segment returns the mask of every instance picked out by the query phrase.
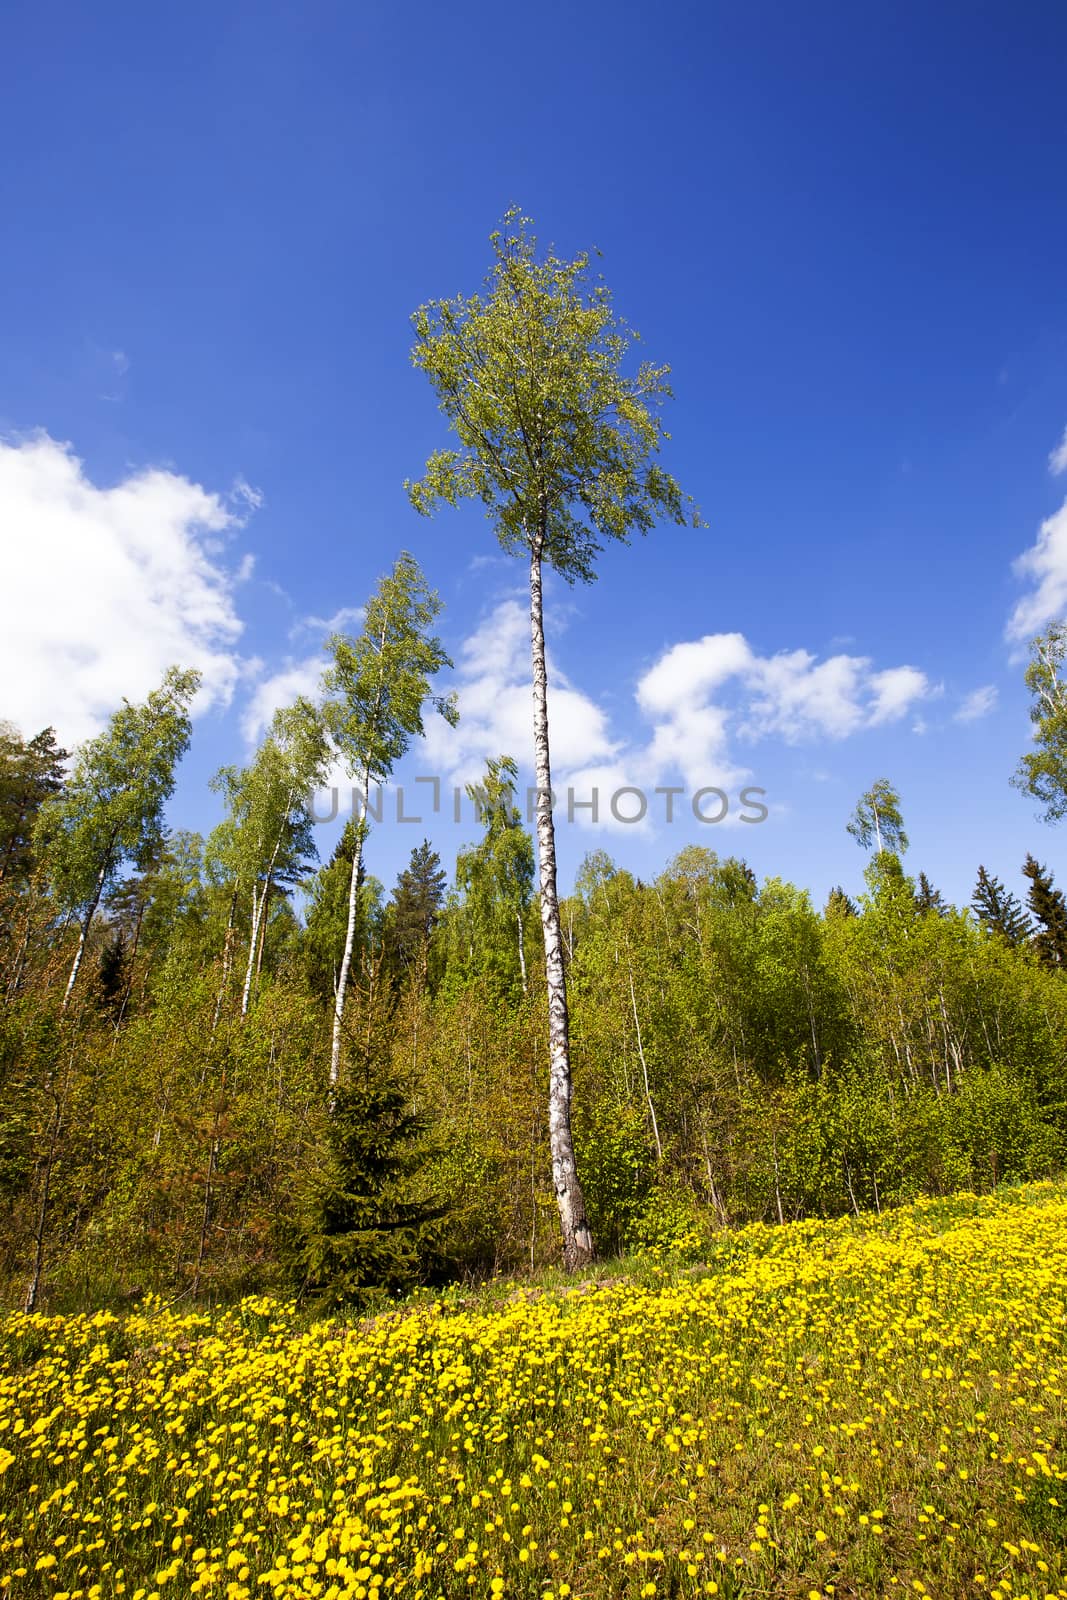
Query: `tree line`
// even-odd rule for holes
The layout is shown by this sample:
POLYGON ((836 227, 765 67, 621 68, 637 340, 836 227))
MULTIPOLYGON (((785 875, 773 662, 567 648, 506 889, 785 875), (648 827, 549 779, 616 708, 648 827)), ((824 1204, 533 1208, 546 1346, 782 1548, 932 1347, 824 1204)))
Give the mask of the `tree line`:
MULTIPOLYGON (((27 1305, 98 1302, 145 1292, 217 1296, 270 1285, 337 1302, 457 1274, 535 1266, 557 1255, 574 1271, 603 1249, 676 1247, 713 1224, 841 1212, 1056 1170, 1064 1161, 1066 903, 1050 874, 1029 855, 1027 905, 981 867, 971 908, 950 907, 923 872, 909 877, 899 797, 886 779, 872 786, 847 826, 871 858, 858 901, 836 889, 818 911, 804 891, 692 846, 645 884, 594 851, 562 898, 556 876, 542 586, 545 564, 571 582, 592 580, 602 544, 698 515, 658 460, 669 369, 644 363, 625 376, 634 340, 584 258, 540 257, 524 218, 508 214, 482 294, 433 303, 416 312, 414 353, 460 446, 435 453, 407 492, 418 511, 480 499, 503 547, 528 565, 537 807, 534 839, 519 817, 516 762, 503 751, 472 789, 482 831, 447 873, 426 839, 388 896, 374 876, 369 798, 434 714, 454 724, 459 708, 434 682, 450 662, 434 629, 442 606, 412 557, 402 554, 365 603, 359 632, 329 639, 319 693, 279 709, 252 759, 215 775, 223 818, 207 837, 167 829, 166 808, 190 733, 197 674, 175 666, 142 704, 126 703, 70 757, 50 728, 29 739, 7 725, 0 733, 0 1282, 27 1305), (318 864, 307 797, 340 759, 363 800, 328 861, 318 864)), ((1055 819, 1064 809, 1063 631, 1054 627, 1032 648, 1035 742, 1016 779, 1055 819)))

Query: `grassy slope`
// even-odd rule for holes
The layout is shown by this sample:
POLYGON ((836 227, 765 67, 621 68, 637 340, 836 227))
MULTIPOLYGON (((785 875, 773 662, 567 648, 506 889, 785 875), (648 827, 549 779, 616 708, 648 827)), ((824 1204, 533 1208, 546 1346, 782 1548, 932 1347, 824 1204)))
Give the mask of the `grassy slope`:
POLYGON ((155 1596, 437 1595, 798 1595, 1067 1596, 1067 1439, 1063 1377, 1067 1275, 1067 1185, 1046 1185, 920 1205, 880 1217, 724 1234, 715 1259, 699 1272, 647 1267, 636 1277, 533 1292, 502 1286, 466 1302, 453 1296, 417 1303, 364 1325, 299 1325, 290 1309, 255 1300, 226 1315, 175 1314, 154 1306, 129 1317, 6 1317, 0 1328, 0 1581, 10 1594, 155 1596))

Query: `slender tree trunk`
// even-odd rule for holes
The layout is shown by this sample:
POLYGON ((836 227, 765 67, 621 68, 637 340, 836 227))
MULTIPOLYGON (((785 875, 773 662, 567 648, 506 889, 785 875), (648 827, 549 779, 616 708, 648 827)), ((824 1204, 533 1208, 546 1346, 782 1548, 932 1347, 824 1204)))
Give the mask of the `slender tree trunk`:
POLYGON ((663 1162, 663 1152, 655 1109, 651 1093, 649 1077, 638 1013, 632 968, 628 960, 628 976, 632 1010, 636 1030, 638 1053, 642 1070, 646 1101, 649 1109, 658 1161, 663 1162))
POLYGON ((9 838, 0 867, 0 884, 4 882, 14 849, 16 839, 26 814, 26 805, 20 805, 17 815, 12 825, 9 838))
POLYGON ((236 882, 231 897, 224 946, 221 980, 216 999, 211 1030, 212 1034, 216 1031, 231 969, 234 926, 238 891, 236 882))
POLYGON ((22 938, 14 961, 10 970, 11 974, 6 985, 5 996, 10 999, 17 994, 21 985, 22 977, 27 957, 30 931, 30 918, 28 912, 24 918, 22 938))
POLYGON ((295 790, 290 789, 287 796, 284 818, 278 831, 268 863, 263 887, 257 903, 255 887, 253 883, 253 912, 248 963, 242 999, 241 1017, 246 1017, 254 983, 258 984, 261 968, 269 899, 275 869, 295 797, 295 790))
POLYGON ((358 893, 362 870, 363 838, 369 801, 370 770, 365 769, 360 815, 357 827, 350 877, 345 945, 335 991, 329 1080, 332 1089, 336 1087, 339 1071, 343 1016, 353 950, 358 906, 358 893))
POLYGON ((214 1113, 208 1163, 205 1178, 204 1195, 198 1244, 198 1251, 190 1293, 195 1296, 199 1293, 203 1269, 206 1257, 213 1195, 213 1181, 217 1165, 220 1145, 219 1132, 226 1078, 225 1067, 222 1074, 218 1098, 214 1113))
POLYGON ((516 912, 518 933, 518 953, 520 969, 522 993, 526 997, 528 990, 527 969, 525 955, 524 937, 523 914, 521 909, 516 912))
POLYGON ((24 1307, 26 1313, 32 1313, 36 1309, 43 1272, 44 1244, 51 1181, 62 1118, 60 1096, 53 1091, 54 1101, 49 1130, 49 1147, 42 1180, 35 1231, 34 1261, 24 1307))
POLYGON ((538 850, 540 874, 540 910, 545 953, 549 1016, 550 1087, 549 1100, 549 1134, 553 1181, 561 1223, 564 1263, 568 1270, 575 1271, 594 1259, 595 1249, 576 1168, 571 1120, 572 1083, 569 1044, 569 1022, 558 898, 552 799, 542 587, 542 541, 539 534, 531 552, 530 580, 531 602, 531 639, 538 850))
POLYGON ((272 878, 269 874, 264 887, 255 970, 255 984, 258 990, 261 973, 268 925, 269 905, 269 899, 273 887, 272 878))
POLYGON ((255 957, 258 944, 259 932, 265 898, 265 889, 259 894, 253 880, 252 889, 252 910, 248 959, 242 993, 241 1012, 242 1020, 247 1014, 250 998, 255 965, 255 957))
POLYGON ((715 1179, 709 1151, 706 1129, 702 1122, 701 1127, 701 1135, 709 1195, 719 1220, 720 1226, 726 1227, 728 1221, 727 1211, 715 1179))
POLYGON ((92 898, 82 922, 77 950, 68 980, 61 1009, 65 1011, 68 1005, 81 967, 91 922, 99 905, 111 860, 112 851, 114 846, 110 844, 100 868, 92 898))
POLYGON ((139 945, 145 907, 142 899, 139 903, 132 946, 128 959, 128 977, 119 1014, 116 1025, 117 1029, 121 1027, 132 991, 134 979, 134 965, 139 945))

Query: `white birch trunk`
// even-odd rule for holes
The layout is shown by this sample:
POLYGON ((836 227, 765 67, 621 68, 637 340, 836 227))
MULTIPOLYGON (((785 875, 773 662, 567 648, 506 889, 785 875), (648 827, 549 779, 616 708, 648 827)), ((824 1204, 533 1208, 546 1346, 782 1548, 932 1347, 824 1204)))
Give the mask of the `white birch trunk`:
POLYGON ((64 1012, 68 1005, 75 986, 82 962, 92 920, 99 905, 111 860, 110 847, 98 875, 93 896, 81 925, 78 946, 69 976, 61 1008, 64 1012))
POLYGON ((537 828, 540 886, 540 912, 545 953, 549 1016, 550 1087, 549 1098, 549 1137, 553 1182, 561 1223, 564 1263, 568 1270, 575 1271, 594 1259, 595 1249, 576 1168, 571 1121, 572 1080, 569 1047, 569 1018, 558 899, 552 803, 541 563, 542 547, 540 536, 531 551, 530 580, 535 769, 537 789, 537 828))
POLYGON ((242 999, 241 1014, 242 1018, 246 1017, 252 991, 253 977, 258 981, 261 965, 266 915, 273 875, 287 823, 295 797, 295 792, 291 789, 287 796, 284 818, 277 834, 266 872, 265 882, 257 903, 255 882, 252 887, 253 909, 249 956, 242 999))
POLYGON ((362 863, 363 838, 369 802, 369 771, 365 771, 363 791, 350 877, 346 934, 344 950, 335 990, 329 1082, 332 1090, 336 1087, 338 1078, 344 1008, 353 951, 358 902, 358 892, 362 863))
POLYGON ((257 894, 257 888, 254 880, 252 886, 252 910, 248 958, 243 988, 240 1014, 243 1020, 247 1014, 251 990, 259 931, 260 920, 265 893, 261 896, 257 894))
POLYGON ((632 968, 628 960, 628 974, 631 1002, 636 1031, 638 1052, 643 1078, 646 1101, 649 1110, 657 1155, 657 1159, 662 1163, 663 1153, 656 1113, 651 1093, 649 1077, 638 1013, 632 968))

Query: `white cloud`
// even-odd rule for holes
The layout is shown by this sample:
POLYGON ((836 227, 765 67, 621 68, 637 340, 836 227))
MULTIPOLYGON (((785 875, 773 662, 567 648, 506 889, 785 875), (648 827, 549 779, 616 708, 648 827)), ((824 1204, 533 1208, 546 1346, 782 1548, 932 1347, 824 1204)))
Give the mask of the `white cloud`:
POLYGON ((310 615, 300 618, 291 628, 289 632, 290 639, 296 639, 301 634, 307 632, 317 633, 327 636, 339 632, 350 632, 362 623, 365 613, 364 606, 350 606, 340 608, 328 618, 322 618, 315 615, 310 615))
POLYGON ((753 662, 752 653, 744 637, 737 633, 704 636, 701 640, 681 643, 670 648, 639 682, 637 692, 638 703, 648 714, 669 713, 683 701, 689 704, 702 700, 710 690, 717 688, 728 679, 746 671, 753 662))
POLYGON ((230 501, 244 507, 246 515, 259 509, 263 506, 265 498, 263 492, 246 481, 242 476, 238 476, 233 486, 229 497, 230 501))
POLYGON ((243 735, 253 745, 266 730, 277 710, 293 703, 300 695, 315 702, 319 699, 321 674, 326 663, 323 655, 319 653, 299 661, 291 662, 257 684, 241 714, 241 727, 243 735))
POLYGON ((1067 500, 1060 509, 1042 523, 1034 544, 1014 562, 1013 567, 1017 575, 1035 586, 1015 606, 1006 629, 1008 640, 1024 642, 1037 633, 1051 620, 1062 615, 1067 604, 1067 500))
POLYGON ((996 685, 985 685, 977 688, 965 697, 955 714, 955 720, 964 723, 976 721, 990 713, 997 706, 998 692, 996 685))
POLYGON ((30 734, 53 723, 61 742, 71 745, 97 732, 124 696, 136 700, 152 689, 170 664, 198 668, 204 677, 196 709, 229 701, 243 665, 234 650, 243 627, 232 602, 236 577, 217 559, 217 541, 238 522, 222 497, 172 471, 151 468, 133 473, 108 489, 95 486, 71 448, 41 433, 29 438, 0 441, 0 526, 9 531, 0 597, 0 679, 4 687, 3 712, 30 734))
POLYGON ((638 682, 635 700, 653 726, 648 743, 630 751, 619 765, 631 774, 626 781, 652 787, 679 776, 692 792, 707 785, 734 792, 751 774, 733 749, 733 736, 752 741, 775 735, 792 744, 822 738, 839 739, 902 718, 915 703, 934 692, 924 674, 911 665, 873 672, 868 658, 838 654, 821 662, 803 648, 761 658, 740 633, 710 635, 670 647, 638 682))
MULTIPOLYGON (((458 693, 460 723, 454 731, 436 717, 427 721, 425 752, 436 770, 458 782, 473 781, 482 774, 486 759, 508 753, 529 771, 533 760, 528 608, 514 598, 499 603, 460 647, 454 686, 458 693)), ((612 756, 616 748, 608 735, 605 713, 587 696, 575 689, 550 659, 549 709, 554 773, 563 774, 589 762, 612 756)))
POLYGON ((1050 454, 1048 463, 1050 472, 1055 476, 1067 472, 1067 428, 1065 428, 1063 436, 1060 442, 1050 454))
MULTIPOLYGON (((569 791, 573 791, 575 820, 589 826, 594 819, 580 804, 598 793, 599 827, 642 828, 665 815, 666 797, 653 795, 654 788, 682 781, 691 797, 700 788, 716 786, 733 795, 751 775, 734 742, 776 736, 791 744, 818 739, 839 739, 898 720, 937 691, 919 669, 906 665, 875 671, 868 657, 837 655, 820 662, 804 649, 761 658, 739 633, 724 633, 671 645, 640 678, 635 688, 636 706, 648 725, 647 737, 614 738, 603 710, 550 667, 550 713, 554 786, 558 794, 557 815, 566 816, 569 791), (611 816, 611 797, 624 788, 640 788, 648 798, 648 823, 638 824, 611 816)), ((509 753, 519 762, 525 784, 532 766, 531 707, 528 618, 525 605, 513 598, 499 603, 459 649, 458 682, 461 720, 457 730, 429 723, 424 749, 433 769, 459 783, 479 777, 486 757, 509 753)), ((619 802, 621 813, 638 806, 631 796, 619 802)))
POLYGON ((874 702, 869 714, 867 725, 874 726, 897 720, 905 714, 916 701, 931 695, 934 691, 924 673, 911 666, 903 666, 876 673, 868 681, 874 696, 874 702))
POLYGON ((736 717, 737 731, 752 740, 775 733, 791 744, 818 737, 840 738, 902 718, 913 705, 933 692, 926 675, 910 665, 872 671, 869 658, 839 654, 821 661, 803 648, 766 657, 757 655, 741 634, 716 634, 671 647, 643 677, 637 687, 637 704, 656 724, 652 744, 667 754, 671 746, 696 748, 704 759, 724 755, 729 717, 736 717), (716 702, 711 696, 731 685, 729 703, 716 702))
POLYGON ((753 738, 776 732, 790 744, 819 735, 842 739, 863 725, 865 711, 860 702, 864 671, 870 666, 866 659, 839 654, 820 663, 807 651, 800 649, 753 661, 749 677, 754 691, 742 729, 753 738))

